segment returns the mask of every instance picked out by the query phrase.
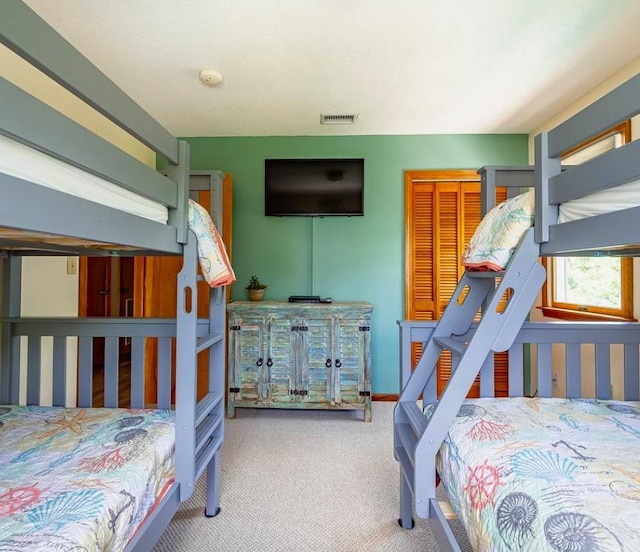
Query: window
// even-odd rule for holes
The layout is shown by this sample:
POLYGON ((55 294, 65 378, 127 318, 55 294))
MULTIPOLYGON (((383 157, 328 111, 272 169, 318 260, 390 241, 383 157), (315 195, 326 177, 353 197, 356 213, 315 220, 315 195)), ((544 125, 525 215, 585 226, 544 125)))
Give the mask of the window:
MULTIPOLYGON (((542 309, 545 316, 573 320, 633 320, 633 260, 628 257, 604 257, 559 257, 544 259, 543 263, 547 270, 547 280, 543 289, 542 302, 542 309)), ((565 153, 563 157, 563 165, 580 164, 614 148, 622 146, 630 140, 630 120, 565 153)))

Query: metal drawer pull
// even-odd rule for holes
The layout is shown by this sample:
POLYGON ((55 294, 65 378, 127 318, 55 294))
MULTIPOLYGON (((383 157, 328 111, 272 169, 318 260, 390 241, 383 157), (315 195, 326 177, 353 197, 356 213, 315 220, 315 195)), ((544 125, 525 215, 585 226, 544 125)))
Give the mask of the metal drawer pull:
POLYGON ((258 366, 262 366, 264 361, 262 357, 261 357, 257 360, 256 365, 258 366))
POLYGON ((335 362, 335 366, 338 368, 340 368, 342 363, 341 363, 340 359, 336 359, 335 362))
POLYGON ((331 359, 327 359, 325 363, 325 366, 328 368, 330 368, 332 364, 332 363, 331 359))
POLYGON ((267 363, 266 363, 268 367, 271 367, 273 364, 273 362, 271 358, 270 357, 267 359, 267 363))

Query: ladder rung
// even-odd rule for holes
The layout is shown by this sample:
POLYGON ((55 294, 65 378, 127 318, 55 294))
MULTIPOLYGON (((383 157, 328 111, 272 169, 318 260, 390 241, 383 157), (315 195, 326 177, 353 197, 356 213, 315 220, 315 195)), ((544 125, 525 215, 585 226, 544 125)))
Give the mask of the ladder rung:
POLYGON ((205 446, 214 432, 222 422, 222 415, 212 415, 205 418, 205 419, 196 430, 196 448, 195 446, 196 455, 205 446))
POLYGON ((394 450, 401 469, 402 474, 409 486, 413 492, 414 484, 413 485, 414 478, 414 473, 413 466, 405 449, 395 448, 394 450))
POLYGON ((196 428, 212 410, 218 404, 222 401, 223 395, 222 393, 209 392, 197 403, 196 410, 195 424, 196 428))
POLYGON ((408 423, 396 424, 396 430, 404 451, 406 452, 413 466, 415 459, 415 450, 418 439, 412 430, 412 429, 408 423))
POLYGON ((455 339, 444 337, 434 337, 433 339, 435 343, 449 350, 453 353, 461 355, 465 352, 468 346, 467 343, 455 339))
POLYGON ((210 347, 214 344, 222 340, 224 335, 221 333, 211 333, 203 336, 197 339, 196 349, 197 353, 198 353, 210 347))
POLYGON ((195 480, 197 481, 215 453, 219 451, 223 440, 222 435, 212 436, 206 446, 205 445, 196 456, 196 467, 195 474, 196 472, 195 480))
POLYGON ((500 278, 505 275, 505 271, 473 271, 467 270, 465 274, 471 278, 500 278))
POLYGON ((427 426, 427 419, 426 417, 420 408, 415 402, 407 401, 401 401, 397 404, 399 408, 404 415, 410 427, 418 438, 422 436, 427 426))

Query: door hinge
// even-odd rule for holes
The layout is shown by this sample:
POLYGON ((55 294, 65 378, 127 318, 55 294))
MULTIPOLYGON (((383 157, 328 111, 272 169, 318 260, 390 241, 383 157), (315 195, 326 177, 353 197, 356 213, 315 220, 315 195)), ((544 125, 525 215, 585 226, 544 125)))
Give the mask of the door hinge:
POLYGON ((230 387, 229 390, 230 393, 238 393, 240 392, 240 388, 238 387, 230 387))
POLYGON ((370 326, 368 325, 366 326, 359 326, 358 330, 364 332, 366 331, 370 331, 370 326))

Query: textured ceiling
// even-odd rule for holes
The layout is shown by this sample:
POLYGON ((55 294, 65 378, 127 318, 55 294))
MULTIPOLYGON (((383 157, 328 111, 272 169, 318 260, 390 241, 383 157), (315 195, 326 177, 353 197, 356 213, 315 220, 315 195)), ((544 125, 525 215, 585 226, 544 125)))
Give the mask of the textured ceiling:
POLYGON ((176 136, 206 136, 477 133, 528 133, 639 56, 640 0, 348 0, 24 0, 29 5, 176 136), (319 121, 321 114, 359 114, 356 125, 320 126, 319 121), (223 73, 224 82, 216 89, 199 82, 198 72, 210 67, 223 73))

